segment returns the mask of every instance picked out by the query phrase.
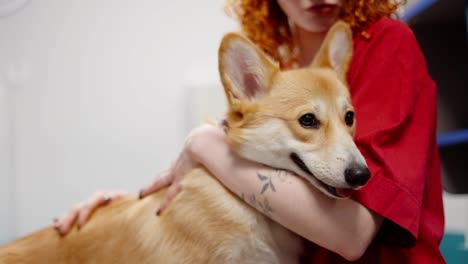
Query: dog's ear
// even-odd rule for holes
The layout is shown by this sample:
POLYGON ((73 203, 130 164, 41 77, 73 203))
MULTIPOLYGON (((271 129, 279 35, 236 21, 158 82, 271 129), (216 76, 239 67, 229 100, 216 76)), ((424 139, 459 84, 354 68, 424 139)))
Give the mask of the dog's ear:
POLYGON ((352 32, 349 26, 344 22, 338 20, 330 29, 323 43, 311 65, 313 67, 328 67, 333 69, 338 74, 339 78, 345 81, 347 72, 350 64, 353 50, 352 32))
POLYGON ((280 68, 249 40, 236 33, 228 33, 222 40, 219 50, 219 69, 220 77, 224 87, 228 102, 231 106, 235 100, 254 102, 262 98, 268 91, 272 77, 280 68))

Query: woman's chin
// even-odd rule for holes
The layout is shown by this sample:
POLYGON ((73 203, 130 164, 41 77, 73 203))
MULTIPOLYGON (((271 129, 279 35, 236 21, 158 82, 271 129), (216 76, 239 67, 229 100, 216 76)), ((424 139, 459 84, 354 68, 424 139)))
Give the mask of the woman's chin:
POLYGON ((317 33, 328 32, 328 31, 331 27, 338 19, 338 17, 334 15, 329 15, 331 16, 307 16, 300 20, 301 21, 296 21, 296 25, 298 26, 305 31, 313 33, 317 33))
POLYGON ((328 19, 322 19, 319 21, 317 21, 302 23, 302 25, 299 25, 302 29, 308 32, 315 33, 326 33, 337 20, 338 19, 332 18, 328 19))

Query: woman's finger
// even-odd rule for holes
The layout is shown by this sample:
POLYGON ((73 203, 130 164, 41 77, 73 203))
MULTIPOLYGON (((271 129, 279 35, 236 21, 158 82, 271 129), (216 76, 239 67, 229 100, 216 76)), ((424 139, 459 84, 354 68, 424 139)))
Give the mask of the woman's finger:
POLYGON ((78 216, 77 225, 78 229, 79 229, 84 226, 84 225, 87 221, 92 213, 96 208, 107 204, 111 202, 112 198, 111 196, 104 193, 100 193, 93 195, 87 202, 80 210, 78 216))
POLYGON ((133 195, 135 195, 131 193, 126 191, 114 191, 116 192, 112 192, 110 195, 112 202, 120 200, 120 199, 128 197, 133 195))
POLYGON ((156 178, 150 185, 142 189, 139 194, 139 198, 141 199, 171 184, 172 169, 172 165, 171 168, 165 171, 164 171, 158 176, 156 178))
POLYGON ((111 203, 119 200, 132 194, 125 191, 114 191, 112 192, 99 192, 93 195, 84 206, 80 209, 77 222, 77 227, 80 228, 84 226, 92 214, 98 207, 105 206, 111 203))
POLYGON ((82 204, 80 204, 76 206, 71 210, 58 219, 54 224, 55 229, 59 232, 60 235, 64 235, 67 234, 71 227, 73 225, 77 218, 82 204))
POLYGON ((163 201, 162 201, 160 206, 156 213, 157 216, 161 215, 165 209, 166 209, 176 196, 181 190, 182 189, 182 185, 179 183, 175 183, 171 185, 166 194, 163 201))

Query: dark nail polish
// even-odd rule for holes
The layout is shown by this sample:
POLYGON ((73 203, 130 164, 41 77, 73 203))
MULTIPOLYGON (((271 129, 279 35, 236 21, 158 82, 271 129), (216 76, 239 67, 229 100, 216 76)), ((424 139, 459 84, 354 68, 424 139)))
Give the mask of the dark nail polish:
POLYGON ((104 203, 107 204, 112 200, 110 197, 105 197, 104 199, 104 203))
POLYGON ((63 236, 64 235, 60 228, 58 226, 54 226, 55 230, 59 233, 60 236, 63 236))
POLYGON ((143 197, 144 189, 141 189, 139 192, 139 199, 142 199, 143 197))
POLYGON ((156 216, 160 216, 161 212, 161 211, 159 208, 156 212, 156 216))

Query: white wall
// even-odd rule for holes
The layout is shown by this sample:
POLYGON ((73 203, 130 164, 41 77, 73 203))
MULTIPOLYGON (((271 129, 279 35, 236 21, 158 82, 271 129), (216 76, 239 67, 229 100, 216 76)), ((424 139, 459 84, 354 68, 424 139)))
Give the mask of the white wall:
POLYGON ((12 216, 12 202, 11 198, 12 194, 11 189, 13 183, 12 180, 13 177, 11 169, 12 162, 11 158, 12 156, 11 126, 9 96, 9 94, 5 86, 0 83, 0 244, 1 244, 11 239, 13 235, 12 216))
MULTIPOLYGON (((187 76, 201 73, 213 83, 217 80, 217 48, 223 34, 236 28, 235 22, 223 13, 224 0, 185 1, 77 0, 45 0, 32 2, 17 14, 0 19, 0 73, 11 77, 17 87, 14 98, 15 142, 16 186, 6 182, 2 167, 0 185, 0 196, 7 192, 3 189, 14 188, 16 214, 6 217, 17 224, 14 235, 21 235, 51 223, 52 218, 98 189, 120 188, 136 192, 160 170, 166 167, 179 151, 187 130, 187 76)), ((0 205, 2 216, 8 200, 2 196, 0 205)), ((9 228, 1 222, 0 237, 9 228)), ((4 131, 4 121, 0 119, 0 131, 4 131)), ((11 82, 3 81, 0 86, 9 86, 11 82)))

